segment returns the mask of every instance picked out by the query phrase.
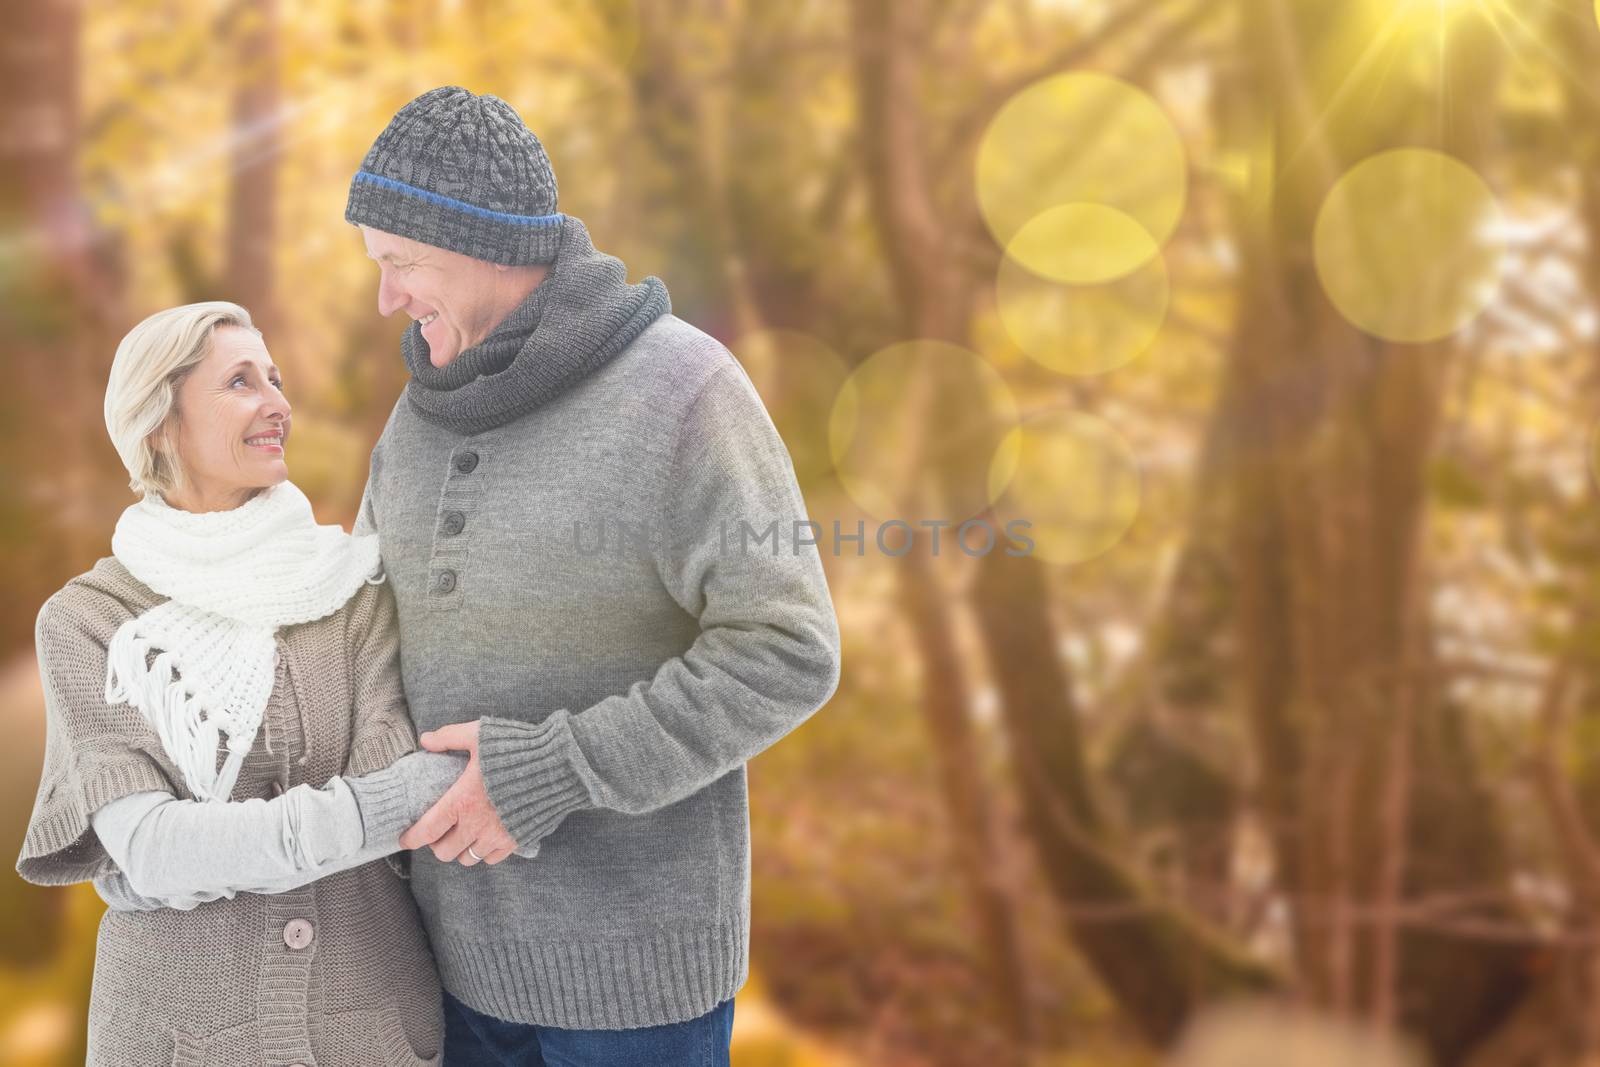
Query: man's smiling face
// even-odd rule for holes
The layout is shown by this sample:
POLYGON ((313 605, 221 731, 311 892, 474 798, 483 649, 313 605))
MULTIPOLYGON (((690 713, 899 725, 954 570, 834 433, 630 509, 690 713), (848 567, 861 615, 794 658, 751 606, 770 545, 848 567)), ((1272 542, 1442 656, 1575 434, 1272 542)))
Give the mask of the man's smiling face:
POLYGON ((456 358, 461 352, 483 341, 509 310, 504 305, 503 267, 363 225, 361 229, 368 256, 378 262, 381 271, 378 295, 379 313, 386 317, 400 310, 422 323, 422 337, 428 342, 431 364, 441 368, 456 358))

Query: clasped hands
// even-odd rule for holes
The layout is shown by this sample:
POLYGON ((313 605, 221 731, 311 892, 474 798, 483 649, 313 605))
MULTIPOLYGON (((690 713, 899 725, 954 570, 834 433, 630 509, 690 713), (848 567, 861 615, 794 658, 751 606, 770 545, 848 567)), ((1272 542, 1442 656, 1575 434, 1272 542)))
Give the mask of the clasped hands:
POLYGON ((490 865, 497 864, 513 853, 518 844, 505 828, 488 797, 480 763, 478 747, 480 722, 475 720, 446 726, 420 734, 419 741, 424 750, 435 752, 462 751, 469 754, 468 765, 458 779, 426 813, 399 837, 400 846, 409 850, 429 846, 439 861, 472 866, 480 862, 490 865))

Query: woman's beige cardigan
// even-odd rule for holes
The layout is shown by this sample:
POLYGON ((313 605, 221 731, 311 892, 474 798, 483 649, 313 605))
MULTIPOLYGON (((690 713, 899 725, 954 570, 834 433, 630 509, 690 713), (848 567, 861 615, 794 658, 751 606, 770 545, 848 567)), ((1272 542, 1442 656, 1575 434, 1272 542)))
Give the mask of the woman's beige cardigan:
MULTIPOLYGON (((246 893, 183 910, 107 911, 100 925, 90 1006, 89 1065, 398 1067, 439 1062, 442 1022, 437 971, 407 885, 387 863, 376 861, 270 897, 246 893)), ((129 793, 158 789, 191 798, 155 733, 135 707, 105 703, 106 646, 120 624, 163 600, 108 557, 46 602, 35 628, 48 729, 44 773, 17 867, 30 882, 64 884, 92 879, 114 868, 90 826, 90 812, 129 793)), ((267 798, 304 782, 318 787, 337 774, 357 775, 384 767, 417 746, 399 682, 397 620, 387 583, 363 586, 337 614, 279 631, 277 680, 260 729, 231 799, 267 798)), ((403 799, 396 795, 384 832, 403 830, 403 799)), ((363 808, 363 818, 385 819, 363 808)))

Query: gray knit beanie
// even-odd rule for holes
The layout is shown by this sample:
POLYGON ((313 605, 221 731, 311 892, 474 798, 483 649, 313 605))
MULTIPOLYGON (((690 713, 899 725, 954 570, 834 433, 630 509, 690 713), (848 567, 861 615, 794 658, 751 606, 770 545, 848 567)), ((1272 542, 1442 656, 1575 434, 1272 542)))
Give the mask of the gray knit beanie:
POLYGON ((426 92, 403 107, 376 139, 352 181, 344 219, 497 264, 522 265, 552 263, 560 246, 563 215, 557 213, 557 183, 541 143, 510 105, 493 95, 480 95, 449 85, 426 92))

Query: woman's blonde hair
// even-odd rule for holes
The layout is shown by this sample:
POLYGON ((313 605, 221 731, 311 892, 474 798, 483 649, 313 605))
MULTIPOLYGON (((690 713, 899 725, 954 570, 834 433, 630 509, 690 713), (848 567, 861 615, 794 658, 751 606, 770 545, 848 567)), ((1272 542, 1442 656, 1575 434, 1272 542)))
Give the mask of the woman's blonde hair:
POLYGON ((212 335, 219 326, 237 326, 258 333, 246 308, 230 302, 212 301, 180 306, 157 312, 136 325, 120 342, 112 364, 105 399, 105 420, 109 435, 130 476, 130 487, 134 492, 167 494, 183 485, 183 477, 170 436, 178 387, 210 352, 212 335))

